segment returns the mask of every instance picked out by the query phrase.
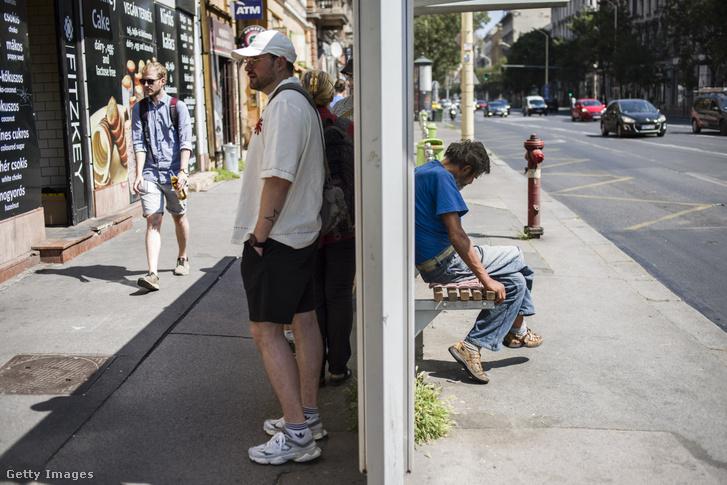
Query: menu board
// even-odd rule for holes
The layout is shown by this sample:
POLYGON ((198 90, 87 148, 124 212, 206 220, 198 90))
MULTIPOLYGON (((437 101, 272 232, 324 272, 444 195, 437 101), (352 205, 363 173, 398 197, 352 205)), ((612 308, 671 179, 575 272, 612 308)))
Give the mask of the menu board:
POLYGON ((3 0, 0 4, 0 41, 2 45, 0 49, 0 221, 41 207, 41 182, 39 149, 32 100, 28 30, 25 0, 3 0))
MULTIPOLYGON (((177 11, 178 38, 177 47, 178 52, 177 71, 178 94, 176 96, 185 103, 190 113, 192 128, 192 138, 193 146, 196 147, 196 131, 195 127, 196 117, 196 102, 195 95, 196 73, 196 66, 194 52, 194 18, 180 11, 177 11)), ((194 160, 195 154, 193 149, 190 161, 190 165, 194 165, 194 160)))
POLYGON ((136 173, 131 134, 131 115, 134 104, 145 96, 140 81, 142 67, 153 59, 164 65, 167 70, 166 93, 185 102, 189 109, 193 125, 195 120, 195 98, 194 17, 150 0, 84 0, 85 45, 88 82, 91 139, 94 180, 96 188, 126 181, 133 182, 136 173))
POLYGON ((135 103, 145 96, 140 81, 142 67, 156 57, 155 9, 153 0, 122 0, 110 3, 105 0, 84 0, 84 27, 90 118, 91 141, 94 182, 96 188, 133 180, 135 173, 135 159, 133 153, 131 130, 131 111, 135 103))

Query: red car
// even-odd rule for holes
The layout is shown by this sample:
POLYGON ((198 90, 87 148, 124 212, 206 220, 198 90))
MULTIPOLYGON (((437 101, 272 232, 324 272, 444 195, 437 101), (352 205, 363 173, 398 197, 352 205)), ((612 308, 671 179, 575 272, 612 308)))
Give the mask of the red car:
POLYGON ((596 99, 578 99, 572 108, 571 112, 571 116, 573 123, 577 119, 581 121, 588 120, 600 120, 606 107, 601 102, 596 99))

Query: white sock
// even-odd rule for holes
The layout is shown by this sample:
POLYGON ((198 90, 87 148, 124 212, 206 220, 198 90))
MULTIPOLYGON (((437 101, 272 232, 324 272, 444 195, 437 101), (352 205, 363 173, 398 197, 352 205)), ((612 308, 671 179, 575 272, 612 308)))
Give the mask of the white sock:
POLYGON ((510 332, 519 337, 524 337, 527 333, 527 327, 524 323, 521 327, 511 329, 510 332))
POLYGON ((465 348, 471 352, 481 353, 480 352, 480 348, 474 344, 464 339, 463 343, 465 348))

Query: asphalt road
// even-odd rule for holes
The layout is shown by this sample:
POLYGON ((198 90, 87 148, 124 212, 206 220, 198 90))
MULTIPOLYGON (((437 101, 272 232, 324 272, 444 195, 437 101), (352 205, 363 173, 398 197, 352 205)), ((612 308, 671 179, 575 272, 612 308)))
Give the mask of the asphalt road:
MULTIPOLYGON (((700 135, 693 134, 687 120, 670 124, 665 137, 618 138, 614 135, 602 137, 598 122, 572 122, 566 110, 557 115, 524 117, 514 110, 510 117, 485 119, 479 111, 475 117, 475 137, 513 168, 523 170, 525 166, 523 142, 534 132, 545 142, 545 161, 542 166, 542 187, 609 239, 684 300, 727 332, 727 169, 727 139, 716 132, 703 131, 700 135)), ((547 221, 541 221, 546 238, 548 234, 547 221)))

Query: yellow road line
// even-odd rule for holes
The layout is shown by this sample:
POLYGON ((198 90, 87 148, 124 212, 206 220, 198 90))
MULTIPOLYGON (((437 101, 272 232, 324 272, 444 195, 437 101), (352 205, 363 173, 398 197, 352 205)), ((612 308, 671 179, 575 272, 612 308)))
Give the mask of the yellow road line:
POLYGON ((603 196, 599 196, 579 194, 565 194, 553 193, 550 195, 560 195, 564 197, 572 197, 589 198, 611 200, 618 201, 637 202, 654 203, 667 204, 689 206, 698 207, 704 205, 702 204, 681 202, 668 201, 662 200, 650 200, 630 198, 611 197, 603 196))
POLYGON ((664 221, 684 215, 689 213, 698 211, 713 207, 713 205, 700 205, 696 207, 682 211, 672 214, 650 221, 649 221, 636 225, 627 228, 624 230, 634 230, 642 228, 649 225, 664 221))
POLYGON ((543 169, 556 167, 566 165, 577 163, 581 163, 588 162, 591 160, 589 159, 576 159, 574 160, 560 163, 552 164, 544 163, 543 168, 542 166, 543 169))
POLYGON ((608 184, 629 180, 634 178, 632 177, 622 177, 607 181, 584 185, 570 188, 559 191, 554 193, 554 195, 561 195, 565 192, 568 192, 585 188, 593 187, 608 184))
POLYGON ((597 174, 581 173, 583 174, 578 173, 556 172, 548 172, 548 176, 556 176, 554 175, 563 176, 584 177, 607 178, 614 178, 614 175, 606 174, 597 174))

